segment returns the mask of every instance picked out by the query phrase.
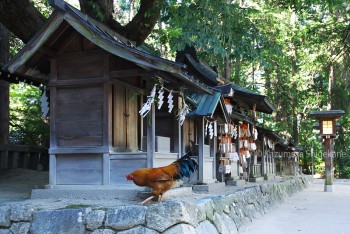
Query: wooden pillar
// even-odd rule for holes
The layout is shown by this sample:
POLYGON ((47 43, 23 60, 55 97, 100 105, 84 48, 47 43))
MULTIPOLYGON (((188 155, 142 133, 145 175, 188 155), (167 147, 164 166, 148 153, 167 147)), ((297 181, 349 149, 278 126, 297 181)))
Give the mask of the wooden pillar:
MULTIPOLYGON (((113 125, 113 113, 112 98, 113 100, 112 90, 113 86, 109 83, 105 83, 103 89, 104 87, 103 108, 103 147, 105 151, 102 156, 103 163, 102 164, 102 184, 107 186, 110 185, 110 159, 109 150, 113 148, 113 130, 114 132, 113 125)), ((107 53, 104 57, 104 78, 106 82, 109 80, 109 56, 107 53)))
MULTIPOLYGON (((10 86, 8 82, 0 80, 0 144, 9 144, 9 107, 10 103, 9 98, 9 92, 10 86)), ((7 28, 0 24, 0 67, 8 61, 9 55, 9 32, 7 28)), ((5 151, 0 151, 0 170, 7 168, 8 160, 8 151, 4 150, 5 151)))
POLYGON ((200 118, 199 120, 198 118, 198 137, 199 151, 198 156, 199 170, 198 179, 200 183, 203 182, 204 178, 204 118, 200 118))
MULTIPOLYGON (((57 147, 56 116, 56 98, 57 88, 55 87, 50 87, 50 150, 55 148, 57 147)), ((49 167, 49 185, 52 186, 56 185, 56 174, 57 168, 56 162, 57 158, 56 154, 50 154, 49 167)), ((55 81, 57 81, 57 60, 53 58, 50 62, 50 82, 55 81)))
POLYGON ((262 160, 261 158, 262 168, 262 175, 263 177, 266 173, 266 147, 267 146, 263 145, 262 160))
POLYGON ((55 186, 56 184, 56 155, 54 154, 50 154, 49 167, 50 168, 49 173, 49 185, 51 186, 55 186))
POLYGON ((153 103, 150 111, 147 116, 147 159, 147 167, 154 167, 154 161, 155 143, 155 107, 154 103, 153 103))
POLYGON ((213 139, 210 140, 210 156, 213 160, 212 167, 212 172, 213 174, 212 179, 215 179, 216 177, 216 153, 217 137, 215 136, 214 135, 213 139))
POLYGON ((325 138, 324 144, 325 148, 325 182, 324 191, 327 192, 332 192, 334 191, 333 186, 333 176, 334 178, 333 171, 333 143, 332 145, 333 139, 331 138, 325 138))

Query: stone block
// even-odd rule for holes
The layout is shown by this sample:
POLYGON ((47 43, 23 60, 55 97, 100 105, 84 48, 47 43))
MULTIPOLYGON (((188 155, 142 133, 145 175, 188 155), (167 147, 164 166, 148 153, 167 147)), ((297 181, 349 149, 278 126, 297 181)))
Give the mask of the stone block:
POLYGON ((10 218, 10 208, 5 206, 4 207, 0 207, 0 227, 9 227, 11 225, 10 218))
POLYGON ((196 214, 198 208, 193 204, 180 201, 170 201, 168 202, 164 202, 160 204, 154 205, 149 207, 147 211, 146 218, 147 227, 155 230, 159 232, 163 232, 170 227, 175 225, 179 223, 187 223, 193 225, 191 226, 196 226, 198 222, 197 217, 192 214, 196 214))
POLYGON ((265 180, 271 180, 275 179, 275 175, 273 174, 265 174, 264 177, 265 180))
POLYGON ((10 231, 14 234, 28 234, 30 229, 30 226, 31 224, 27 222, 16 222, 11 225, 10 231))
POLYGON ((109 229, 98 229, 94 231, 89 234, 115 234, 115 232, 113 230, 109 229))
POLYGON ((263 182, 264 181, 264 177, 253 177, 248 179, 250 180, 248 181, 253 182, 263 182))
POLYGON ((10 219, 13 221, 17 221, 15 222, 22 221, 30 221, 32 220, 32 216, 34 209, 29 205, 14 205, 12 207, 11 205, 11 210, 10 219))
POLYGON ((10 230, 6 229, 0 229, 0 234, 12 234, 10 230))
POLYGON ((207 199, 201 199, 196 201, 195 204, 197 207, 198 208, 197 217, 198 222, 201 222, 207 219, 211 220, 211 221, 213 220, 214 210, 214 203, 212 199, 205 198, 207 199))
POLYGON ((52 210, 40 211, 34 212, 32 225, 30 231, 31 234, 61 234, 65 233, 84 234, 85 232, 85 227, 84 220, 89 209, 65 209, 63 210, 52 210))
POLYGON ((103 224, 104 219, 105 215, 105 211, 101 210, 94 210, 87 214, 86 219, 86 227, 87 229, 92 231, 101 227, 103 224))
POLYGON ((145 223, 145 219, 146 215, 147 207, 134 205, 132 206, 121 206, 117 208, 111 209, 107 211, 106 216, 105 226, 117 230, 123 230, 132 228, 139 225, 144 225, 145 223))
POLYGON ((207 220, 204 221, 200 223, 199 224, 196 228, 196 233, 204 233, 217 234, 219 233, 215 226, 210 222, 207 220))
POLYGON ((146 234, 157 234, 159 233, 151 229, 146 228, 142 226, 138 226, 124 231, 118 232, 118 234, 141 234, 139 233, 146 234))
POLYGON ((191 234, 195 234, 196 232, 194 227, 190 225, 186 224, 178 224, 170 228, 163 232, 163 234, 177 234, 182 233, 191 234))
POLYGON ((227 180, 226 183, 227 186, 245 186, 246 182, 247 181, 243 180, 237 179, 239 180, 227 180))
POLYGON ((203 184, 193 185, 192 189, 194 193, 208 193, 220 191, 220 190, 223 191, 225 190, 225 183, 221 182, 217 183, 213 183, 203 184))

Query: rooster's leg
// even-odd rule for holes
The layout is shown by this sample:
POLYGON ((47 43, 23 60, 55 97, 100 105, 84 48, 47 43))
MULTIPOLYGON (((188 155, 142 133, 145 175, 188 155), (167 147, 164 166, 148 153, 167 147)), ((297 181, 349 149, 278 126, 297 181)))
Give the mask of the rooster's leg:
POLYGON ((158 203, 160 203, 162 198, 162 194, 160 195, 159 195, 158 199, 158 203))
POLYGON ((150 197, 146 199, 140 203, 141 205, 149 201, 156 196, 150 196, 150 197))

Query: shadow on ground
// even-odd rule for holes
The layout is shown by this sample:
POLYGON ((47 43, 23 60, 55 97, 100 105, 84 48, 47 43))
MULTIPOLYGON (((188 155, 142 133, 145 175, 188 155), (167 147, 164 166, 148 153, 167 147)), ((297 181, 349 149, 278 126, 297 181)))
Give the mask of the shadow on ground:
POLYGON ((49 181, 49 171, 38 171, 34 170, 24 169, 16 168, 18 169, 12 169, 0 170, 0 203, 11 201, 21 201, 30 198, 32 189, 35 188, 43 188, 49 181))

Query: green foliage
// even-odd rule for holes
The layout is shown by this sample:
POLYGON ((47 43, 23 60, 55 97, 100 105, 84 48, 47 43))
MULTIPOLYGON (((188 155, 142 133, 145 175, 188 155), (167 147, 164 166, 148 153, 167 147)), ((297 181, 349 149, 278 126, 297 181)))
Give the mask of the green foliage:
POLYGON ((35 87, 34 87, 22 83, 18 84, 12 84, 10 88, 10 140, 11 144, 15 144, 28 145, 48 147, 49 135, 49 127, 48 120, 41 117, 41 108, 40 104, 41 90, 35 87))

